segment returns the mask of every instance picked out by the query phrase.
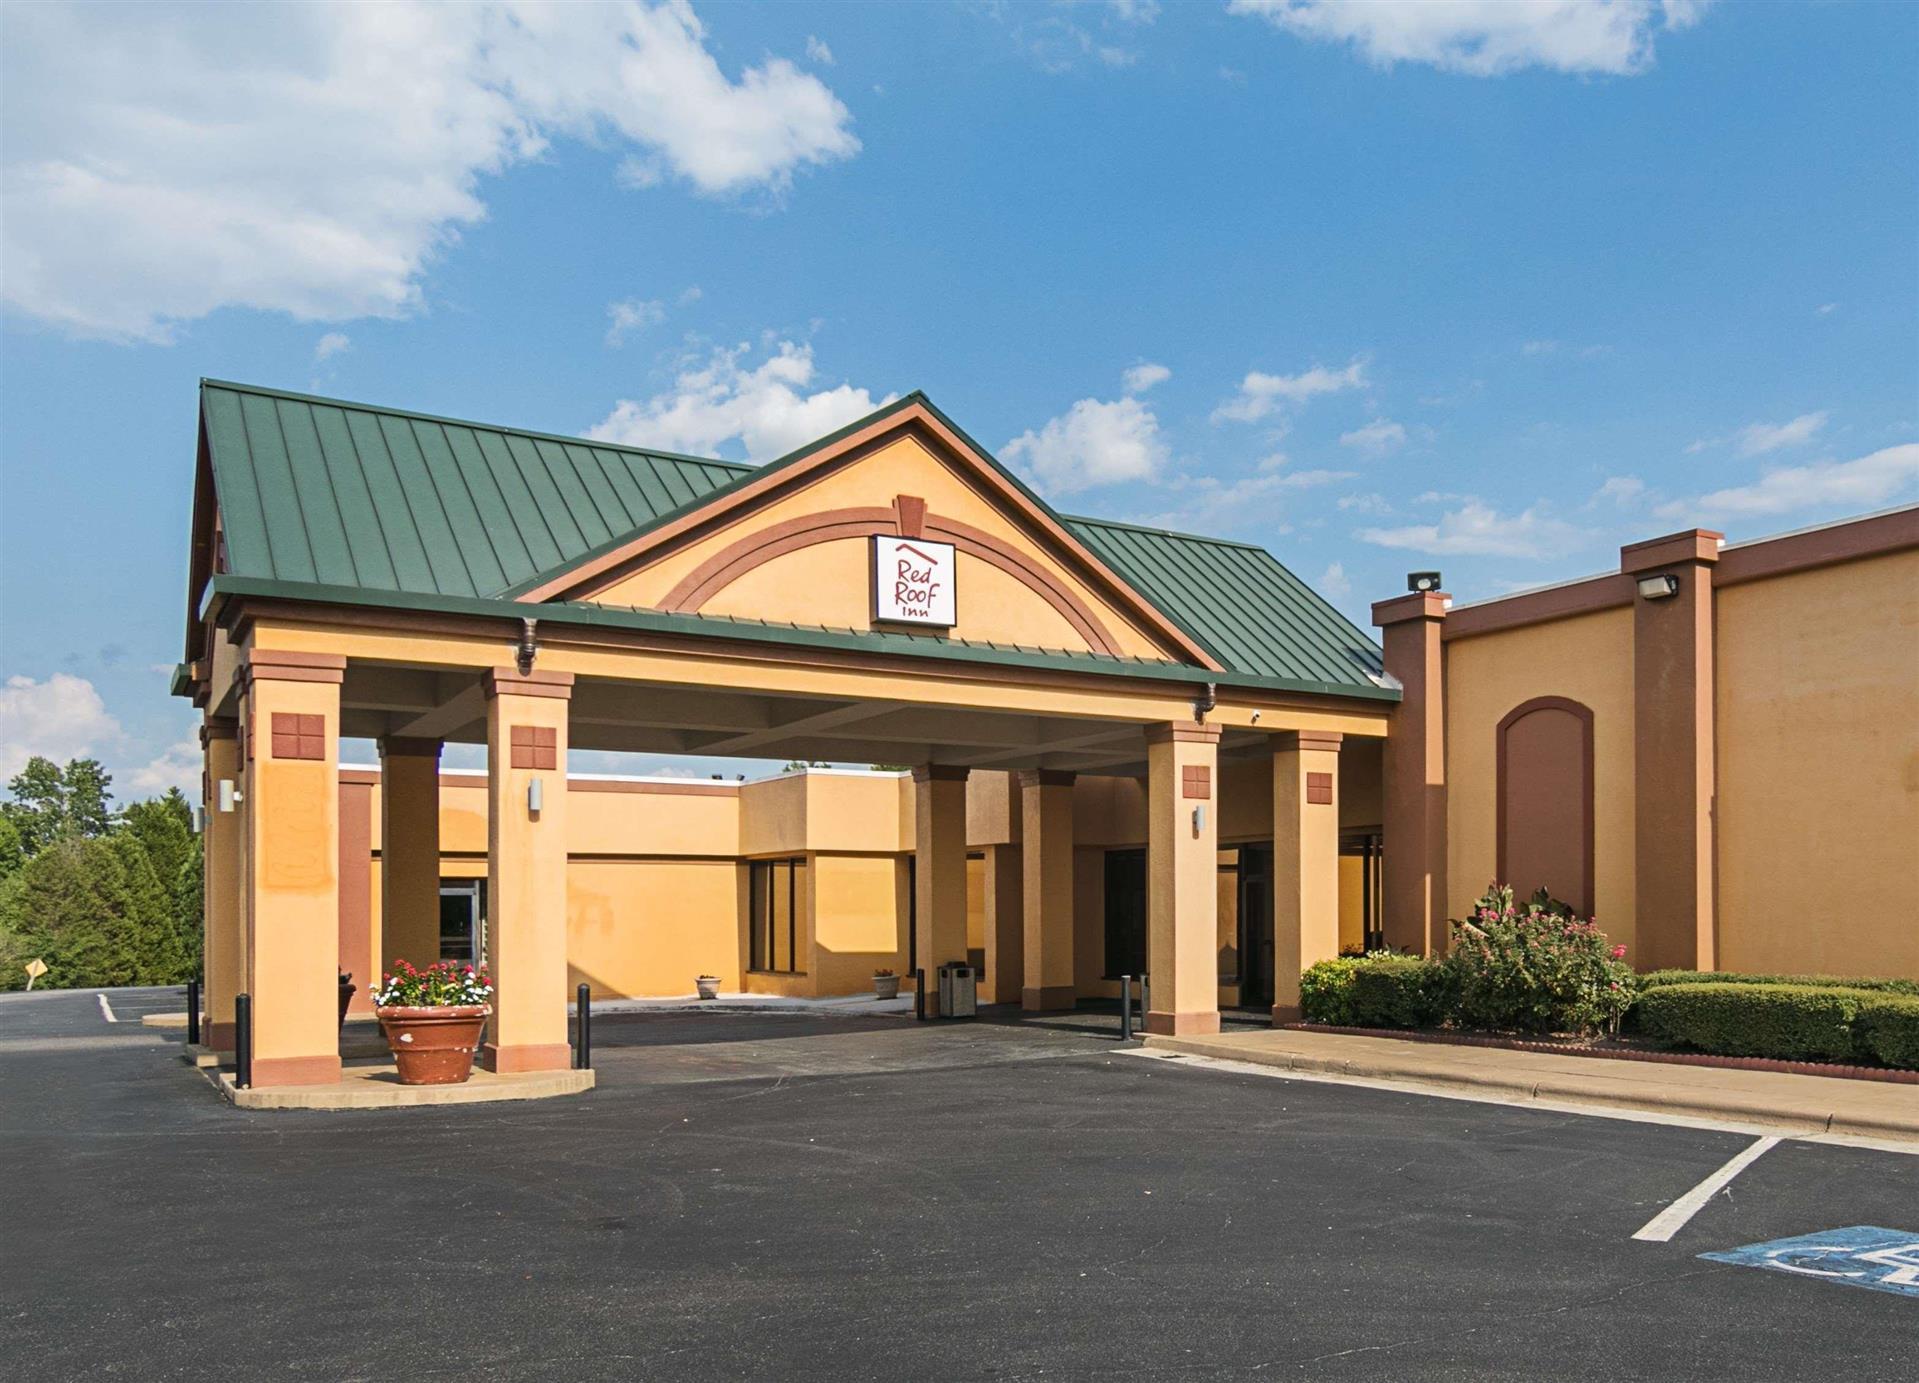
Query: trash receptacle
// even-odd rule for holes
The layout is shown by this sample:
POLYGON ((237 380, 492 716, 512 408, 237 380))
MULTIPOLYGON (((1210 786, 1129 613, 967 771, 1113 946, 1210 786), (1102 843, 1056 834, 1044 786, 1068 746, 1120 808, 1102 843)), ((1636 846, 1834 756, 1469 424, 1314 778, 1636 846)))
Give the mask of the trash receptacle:
POLYGON ((939 1016, 943 1018, 971 1018, 976 1016, 977 1004, 977 974, 971 965, 950 962, 939 966, 938 974, 939 1016))

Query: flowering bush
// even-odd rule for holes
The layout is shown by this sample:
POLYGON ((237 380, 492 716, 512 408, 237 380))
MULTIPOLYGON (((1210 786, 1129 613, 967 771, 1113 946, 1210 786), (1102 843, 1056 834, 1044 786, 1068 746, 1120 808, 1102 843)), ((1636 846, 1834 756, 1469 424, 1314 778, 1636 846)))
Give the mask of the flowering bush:
POLYGON ((1636 995, 1633 970, 1624 963, 1625 947, 1613 945, 1592 920, 1580 920, 1542 893, 1523 905, 1516 904, 1511 888, 1495 884, 1476 906, 1471 917, 1452 923, 1452 945, 1445 963, 1454 984, 1455 1021, 1464 1027, 1546 1033, 1613 1031, 1636 995))
POLYGON ((394 973, 385 975, 371 997, 376 1008, 399 1007, 438 1007, 487 1004, 493 993, 493 986, 483 966, 478 969, 452 961, 440 961, 422 970, 403 959, 397 961, 394 973))

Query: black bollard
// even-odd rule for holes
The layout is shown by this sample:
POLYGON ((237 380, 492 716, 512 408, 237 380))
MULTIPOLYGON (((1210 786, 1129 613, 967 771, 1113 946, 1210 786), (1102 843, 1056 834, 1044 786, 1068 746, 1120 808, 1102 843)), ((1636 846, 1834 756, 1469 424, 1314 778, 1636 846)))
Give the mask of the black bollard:
POLYGON ((1132 976, 1128 974, 1120 976, 1122 986, 1120 1040, 1126 1042, 1132 1040, 1132 976))
POLYGON ((916 968, 913 972, 915 983, 915 1011, 916 1021, 926 1021, 925 984, 925 970, 916 968))
POLYGON ((196 978, 188 981, 186 987, 187 1019, 186 1039, 189 1045, 199 1045, 201 1041, 200 996, 200 981, 196 978))
POLYGON ((590 1031, 591 1017, 589 984, 582 982, 577 987, 577 1035, 574 1065, 576 1069, 586 1070, 591 1068, 591 1044, 590 1031))
POLYGON ((235 996, 235 1088, 247 1089, 252 1087, 253 1035, 251 998, 249 994, 242 993, 235 996))

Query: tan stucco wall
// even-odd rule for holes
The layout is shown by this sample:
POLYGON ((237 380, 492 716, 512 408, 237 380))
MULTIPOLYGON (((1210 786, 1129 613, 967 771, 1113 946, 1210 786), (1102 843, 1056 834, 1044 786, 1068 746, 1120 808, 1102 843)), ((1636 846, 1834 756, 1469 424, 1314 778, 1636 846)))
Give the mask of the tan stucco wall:
POLYGON ((567 954, 570 986, 587 981, 599 997, 687 994, 699 974, 712 973, 729 989, 739 988, 743 966, 736 916, 740 865, 730 860, 575 860, 568 870, 567 954))
POLYGON ((1726 970, 1919 976, 1919 721, 1919 552, 1906 552, 1729 587, 1717 593, 1717 679, 1719 963, 1726 970))
POLYGON ((1448 917, 1461 918, 1497 873, 1497 724, 1513 707, 1538 696, 1563 696, 1586 704, 1594 713, 1594 854, 1597 921, 1609 936, 1632 949, 1634 940, 1633 622, 1629 607, 1451 641, 1445 645, 1448 808, 1448 917))

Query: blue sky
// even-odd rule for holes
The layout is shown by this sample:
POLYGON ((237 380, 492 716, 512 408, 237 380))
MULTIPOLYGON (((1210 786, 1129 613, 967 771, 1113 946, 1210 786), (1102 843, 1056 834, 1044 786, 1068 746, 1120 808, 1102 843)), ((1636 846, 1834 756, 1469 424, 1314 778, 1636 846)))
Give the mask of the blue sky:
POLYGON ((917 387, 1063 508, 1262 542, 1358 621, 1413 568, 1440 567, 1462 601, 1605 569, 1621 543, 1696 524, 1753 537, 1919 498, 1919 6, 1653 3, 1377 6, 1310 0, 1119 4, 223 8, 13 6, 4 14, 5 213, 0 230, 0 771, 35 752, 102 756, 127 794, 195 780, 194 712, 164 694, 181 643, 196 381, 203 374, 693 452, 764 459, 917 387))

